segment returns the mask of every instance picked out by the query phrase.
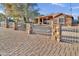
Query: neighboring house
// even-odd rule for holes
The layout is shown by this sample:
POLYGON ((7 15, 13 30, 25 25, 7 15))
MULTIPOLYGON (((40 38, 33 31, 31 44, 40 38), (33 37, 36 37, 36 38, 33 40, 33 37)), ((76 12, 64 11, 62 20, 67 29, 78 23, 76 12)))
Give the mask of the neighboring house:
POLYGON ((52 21, 57 24, 64 25, 71 26, 73 21, 73 16, 61 13, 56 13, 58 14, 53 14, 46 16, 41 16, 36 18, 35 21, 36 23, 41 24, 51 24, 51 20, 52 21))
POLYGON ((78 17, 77 24, 79 24, 79 15, 78 17))

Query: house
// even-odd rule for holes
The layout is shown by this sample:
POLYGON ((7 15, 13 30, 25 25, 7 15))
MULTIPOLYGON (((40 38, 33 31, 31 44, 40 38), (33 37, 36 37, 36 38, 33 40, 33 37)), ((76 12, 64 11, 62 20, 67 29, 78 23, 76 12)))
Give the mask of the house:
POLYGON ((79 17, 78 15, 77 23, 79 26, 79 17))
POLYGON ((38 16, 40 17, 36 17, 34 23, 41 24, 50 24, 51 19, 53 19, 52 16, 38 16))
POLYGON ((65 13, 60 13, 56 15, 53 17, 53 22, 57 24, 69 26, 72 26, 73 20, 74 19, 72 15, 64 14, 65 13))
POLYGON ((35 23, 42 24, 51 24, 51 20, 52 21, 56 24, 64 25, 71 26, 73 21, 73 16, 71 15, 66 14, 62 13, 56 13, 58 14, 53 14, 46 16, 40 16, 36 18, 35 19, 35 23))

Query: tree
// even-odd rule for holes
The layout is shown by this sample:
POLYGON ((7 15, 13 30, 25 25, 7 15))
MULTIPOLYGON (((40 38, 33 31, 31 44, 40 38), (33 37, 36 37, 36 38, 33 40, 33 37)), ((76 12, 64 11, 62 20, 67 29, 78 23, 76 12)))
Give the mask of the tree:
POLYGON ((0 23, 5 17, 5 15, 1 13, 0 14, 0 23))
POLYGON ((28 3, 22 4, 24 3, 20 3, 15 5, 17 5, 17 10, 20 11, 21 14, 20 15, 24 18, 25 26, 26 28, 26 23, 29 22, 29 18, 33 19, 37 16, 41 14, 37 12, 39 11, 38 7, 36 10, 35 7, 36 6, 38 5, 35 3, 28 3))
POLYGON ((39 11, 33 7, 37 6, 37 4, 33 3, 24 3, 26 4, 20 3, 13 4, 9 3, 5 3, 7 4, 3 4, 5 9, 6 19, 6 27, 8 27, 8 22, 7 18, 9 17, 13 17, 15 21, 15 17, 20 18, 18 17, 22 17, 23 18, 25 23, 25 27, 26 27, 26 23, 29 22, 29 18, 34 19, 34 17, 38 16, 36 15, 41 15, 37 12, 39 11))
POLYGON ((41 14, 37 12, 40 10, 37 8, 36 10, 35 7, 36 6, 38 5, 35 3, 28 3, 22 4, 24 3, 20 3, 15 5, 17 5, 17 10, 21 12, 21 15, 23 15, 25 23, 28 22, 29 22, 29 18, 33 18, 39 15, 41 14))
POLYGON ((7 3, 5 4, 1 4, 4 6, 6 19, 5 18, 6 24, 6 28, 8 28, 9 27, 8 22, 9 24, 9 19, 13 18, 13 19, 15 22, 15 28, 14 29, 18 28, 16 26, 17 16, 19 19, 20 15, 18 11, 17 9, 16 11, 16 5, 11 3, 7 3))
POLYGON ((9 3, 5 3, 7 4, 2 4, 4 7, 5 16, 5 20, 6 24, 5 22, 5 27, 8 28, 9 27, 9 23, 8 25, 9 21, 8 20, 11 15, 13 11, 13 5, 9 3))
MULTIPOLYGON (((4 14, 0 13, 0 22, 4 20, 5 16, 4 14)), ((0 25, 1 27, 1 22, 0 25)))

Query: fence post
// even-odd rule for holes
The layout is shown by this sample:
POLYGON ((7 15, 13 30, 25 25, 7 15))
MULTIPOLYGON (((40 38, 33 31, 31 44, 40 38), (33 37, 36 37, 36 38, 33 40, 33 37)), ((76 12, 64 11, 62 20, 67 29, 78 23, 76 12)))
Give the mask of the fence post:
POLYGON ((52 34, 51 39, 54 41, 60 42, 61 33, 60 29, 61 31, 61 26, 58 24, 56 24, 52 23, 52 34))

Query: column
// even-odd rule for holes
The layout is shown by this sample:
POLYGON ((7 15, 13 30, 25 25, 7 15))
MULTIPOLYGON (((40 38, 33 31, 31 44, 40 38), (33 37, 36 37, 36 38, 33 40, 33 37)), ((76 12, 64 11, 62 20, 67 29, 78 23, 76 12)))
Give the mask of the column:
POLYGON ((43 17, 42 19, 42 25, 43 23, 43 17))
POLYGON ((40 18, 38 18, 38 24, 40 24, 40 18))

